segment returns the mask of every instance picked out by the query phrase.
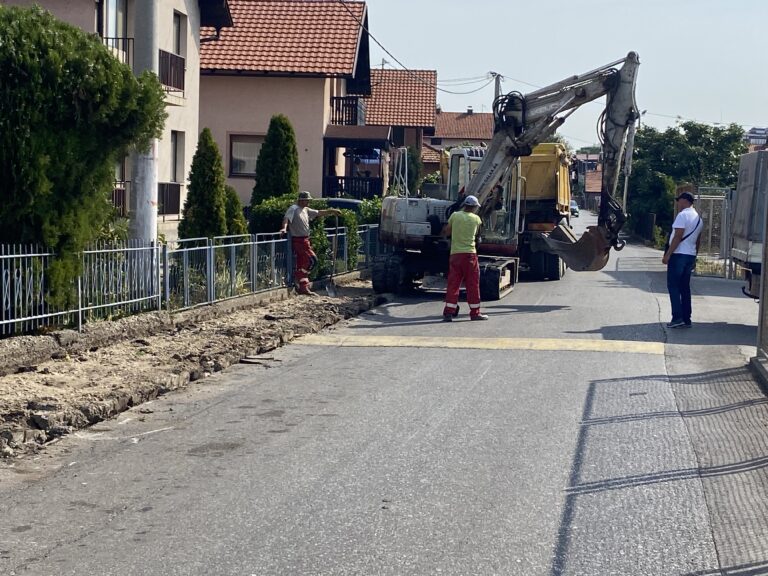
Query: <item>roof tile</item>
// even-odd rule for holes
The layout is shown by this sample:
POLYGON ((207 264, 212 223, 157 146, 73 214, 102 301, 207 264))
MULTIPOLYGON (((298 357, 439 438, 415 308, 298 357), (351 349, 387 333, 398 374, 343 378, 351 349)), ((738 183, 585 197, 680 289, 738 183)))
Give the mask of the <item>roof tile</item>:
POLYGON ((437 71, 431 70, 395 70, 371 69, 371 77, 372 93, 367 105, 365 124, 414 127, 434 127, 435 120, 437 71))
POLYGON ((476 140, 491 140, 493 136, 494 122, 492 113, 487 113, 447 112, 441 111, 435 115, 435 138, 442 138, 476 140))
MULTIPOLYGON (((360 35, 360 22, 365 22, 366 6, 364 2, 350 0, 342 3, 334 0, 229 0, 234 27, 222 29, 219 40, 201 44, 201 71, 218 71, 309 74, 325 76, 353 76, 360 35)), ((200 36, 213 35, 214 29, 203 29, 200 36)))

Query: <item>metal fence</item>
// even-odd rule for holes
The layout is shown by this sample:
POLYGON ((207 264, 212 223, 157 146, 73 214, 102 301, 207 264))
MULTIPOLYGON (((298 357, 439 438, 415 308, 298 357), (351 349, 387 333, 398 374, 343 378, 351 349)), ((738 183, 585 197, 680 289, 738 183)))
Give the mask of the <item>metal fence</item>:
MULTIPOLYGON (((690 192, 696 197, 695 208, 702 219, 702 230, 700 234, 700 245, 696 263, 695 274, 699 276, 708 276, 728 278, 734 278, 737 274, 730 256, 731 238, 730 222, 731 218, 730 191, 726 188, 704 187, 695 188, 691 185, 677 186, 676 196, 683 192, 690 192)), ((676 216, 677 208, 675 203, 674 212, 676 216)))
MULTIPOLYGON (((112 319, 149 310, 165 309, 174 311, 290 285, 292 281, 292 256, 288 241, 277 234, 250 235, 189 239, 161 245, 143 245, 133 242, 115 246, 95 246, 81 254, 82 272, 72 284, 72 298, 77 305, 58 308, 51 304, 46 278, 55 259, 52 253, 30 245, 0 245, 0 337, 35 333, 46 327, 76 326, 79 330, 84 322, 97 319, 112 319)), ((351 262, 356 269, 368 268, 380 251, 377 225, 358 226, 359 247, 354 258, 349 257, 350 238, 346 228, 326 228, 332 263, 334 273, 349 272, 351 262)))

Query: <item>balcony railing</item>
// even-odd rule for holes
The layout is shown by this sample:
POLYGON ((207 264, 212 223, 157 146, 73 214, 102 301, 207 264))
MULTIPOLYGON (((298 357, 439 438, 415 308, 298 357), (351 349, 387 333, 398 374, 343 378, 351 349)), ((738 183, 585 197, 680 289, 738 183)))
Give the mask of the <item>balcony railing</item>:
POLYGON ((365 125, 366 103, 363 98, 356 96, 346 96, 342 97, 331 97, 331 124, 336 125, 365 125))
POLYGON ((162 182, 158 184, 158 215, 162 216, 162 220, 165 221, 167 216, 176 216, 176 218, 168 218, 168 220, 178 220, 181 213, 181 183, 171 182, 162 182))
POLYGON ((161 83, 170 91, 184 91, 185 87, 184 81, 185 75, 185 59, 178 55, 161 50, 159 50, 159 78, 161 83))
POLYGON ((133 45, 134 39, 126 37, 105 37, 101 39, 103 43, 118 60, 133 70, 133 45))
POLYGON ((381 196, 383 188, 383 180, 379 178, 351 177, 343 177, 327 176, 325 179, 325 185, 324 196, 331 197, 346 197, 358 199, 369 199, 377 196, 381 196))
POLYGON ((127 217, 129 210, 129 196, 130 182, 126 181, 116 181, 112 193, 112 203, 115 208, 118 215, 122 217, 127 217))

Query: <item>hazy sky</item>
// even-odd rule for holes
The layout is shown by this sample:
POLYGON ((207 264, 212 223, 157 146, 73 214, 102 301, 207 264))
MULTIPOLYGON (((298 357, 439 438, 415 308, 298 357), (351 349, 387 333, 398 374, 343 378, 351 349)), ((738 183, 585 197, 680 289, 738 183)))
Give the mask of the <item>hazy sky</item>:
MULTIPOLYGON (((471 105, 475 111, 490 111, 493 98, 493 83, 474 93, 458 95, 440 91, 466 92, 480 88, 484 81, 460 86, 451 79, 478 79, 493 70, 505 76, 501 91, 528 91, 598 67, 624 57, 629 51, 638 51, 641 63, 637 83, 638 109, 647 111, 642 122, 661 129, 675 124, 677 116, 706 123, 737 123, 748 129, 753 126, 768 126, 768 0, 533 0, 368 0, 370 33, 407 68, 438 70, 438 102, 445 111, 462 111, 471 105)), ((584 105, 559 130, 576 148, 597 142, 595 127, 602 105, 584 105)), ((371 66, 380 67, 382 58, 390 62, 385 68, 402 68, 372 40, 371 45, 371 66)))

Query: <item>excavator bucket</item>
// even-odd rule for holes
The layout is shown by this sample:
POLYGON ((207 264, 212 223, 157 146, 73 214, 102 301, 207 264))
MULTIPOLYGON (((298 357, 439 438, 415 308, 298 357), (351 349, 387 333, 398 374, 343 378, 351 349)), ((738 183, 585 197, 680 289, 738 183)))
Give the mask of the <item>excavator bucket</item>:
POLYGON ((569 228, 560 224, 549 234, 542 233, 532 238, 531 246, 532 250, 556 254, 560 256, 569 268, 575 271, 599 271, 607 264, 611 245, 607 240, 605 228, 600 226, 589 226, 584 234, 577 240, 569 228))

